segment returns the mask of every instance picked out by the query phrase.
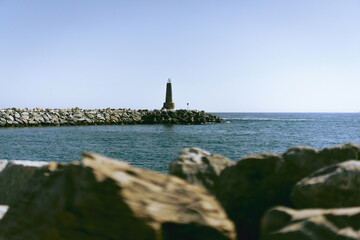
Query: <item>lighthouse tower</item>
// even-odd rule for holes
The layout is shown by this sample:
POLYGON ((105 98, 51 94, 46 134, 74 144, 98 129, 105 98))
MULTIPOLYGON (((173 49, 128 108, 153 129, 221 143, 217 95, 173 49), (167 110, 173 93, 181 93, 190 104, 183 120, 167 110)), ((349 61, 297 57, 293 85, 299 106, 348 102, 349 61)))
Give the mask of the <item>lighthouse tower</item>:
POLYGON ((169 77, 167 84, 166 91, 166 97, 165 101, 163 105, 163 108, 169 110, 173 110, 175 108, 175 104, 173 103, 172 96, 172 87, 171 82, 169 77))

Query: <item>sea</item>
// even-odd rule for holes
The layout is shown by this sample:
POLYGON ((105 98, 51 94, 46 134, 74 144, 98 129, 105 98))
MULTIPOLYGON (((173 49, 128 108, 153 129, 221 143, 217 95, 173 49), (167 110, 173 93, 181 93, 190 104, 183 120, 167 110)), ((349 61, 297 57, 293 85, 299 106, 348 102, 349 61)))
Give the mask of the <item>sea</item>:
POLYGON ((212 153, 223 155, 234 161, 249 155, 265 152, 282 153, 292 146, 308 146, 318 149, 349 142, 360 143, 360 113, 211 113, 219 116, 225 120, 226 124, 186 125, 128 125, 94 126, 43 127, 21 128, 0 128, 0 159, 66 162, 81 161, 81 153, 85 151, 98 153, 128 162, 134 166, 165 173, 167 173, 169 163, 176 158, 182 149, 190 147, 197 147, 212 153))

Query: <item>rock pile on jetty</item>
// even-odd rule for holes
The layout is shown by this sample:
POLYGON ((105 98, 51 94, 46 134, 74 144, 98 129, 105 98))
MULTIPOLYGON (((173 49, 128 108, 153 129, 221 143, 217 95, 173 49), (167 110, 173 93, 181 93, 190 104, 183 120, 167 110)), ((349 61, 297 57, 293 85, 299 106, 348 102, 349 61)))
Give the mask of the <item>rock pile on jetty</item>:
POLYGON ((360 239, 360 146, 349 143, 344 145, 317 150, 307 147, 294 147, 281 154, 266 153, 248 156, 234 162, 222 156, 210 153, 197 148, 184 149, 169 165, 169 175, 162 174, 133 167, 122 161, 107 158, 98 154, 84 153, 82 161, 68 164, 48 162, 14 161, 0 160, 0 240, 41 239, 61 240, 70 239, 90 239, 94 240, 113 239, 178 240, 190 239, 195 240, 256 240, 351 240, 360 239))
POLYGON ((185 110, 165 111, 153 110, 155 111, 143 110, 119 109, 81 109, 77 108, 69 109, 43 109, 39 108, 31 109, 19 109, 14 108, 10 109, 0 109, 0 127, 21 127, 44 126, 58 126, 81 125, 113 125, 136 124, 194 124, 219 123, 223 122, 223 120, 216 116, 200 111, 193 110, 189 111, 185 110))
POLYGON ((223 123, 223 120, 217 116, 210 114, 206 113, 203 111, 189 111, 185 110, 167 111, 161 111, 155 110, 142 115, 142 122, 148 124, 154 124, 158 123, 165 124, 195 124, 218 123, 223 123))

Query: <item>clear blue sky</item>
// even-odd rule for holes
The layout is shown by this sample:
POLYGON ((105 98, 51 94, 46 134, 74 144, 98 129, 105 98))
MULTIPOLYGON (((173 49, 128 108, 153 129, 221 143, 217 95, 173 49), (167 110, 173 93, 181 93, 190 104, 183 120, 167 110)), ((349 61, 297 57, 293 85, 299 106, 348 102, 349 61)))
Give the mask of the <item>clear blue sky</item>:
POLYGON ((30 107, 68 108, 77 106, 81 108, 107 108, 160 109, 164 101, 167 78, 173 79, 173 98, 177 108, 186 108, 186 103, 190 102, 190 108, 212 111, 259 112, 360 112, 360 0, 303 0, 299 1, 283 0, 216 0, 170 0, 163 1, 139 0, 27 0, 0 0, 0 108, 14 107, 21 108, 30 107))

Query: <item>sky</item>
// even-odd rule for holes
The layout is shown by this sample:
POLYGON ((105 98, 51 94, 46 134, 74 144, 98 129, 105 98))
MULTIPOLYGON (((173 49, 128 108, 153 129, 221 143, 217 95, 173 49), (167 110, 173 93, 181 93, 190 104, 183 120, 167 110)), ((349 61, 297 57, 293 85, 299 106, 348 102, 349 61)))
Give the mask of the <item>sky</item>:
POLYGON ((175 105, 176 109, 186 109, 189 102, 189 108, 214 112, 360 112, 360 0, 354 0, 220 0, 51 0, 0 0, 0 108, 73 108, 107 108, 160 109, 165 99, 166 81, 171 78, 175 105))

